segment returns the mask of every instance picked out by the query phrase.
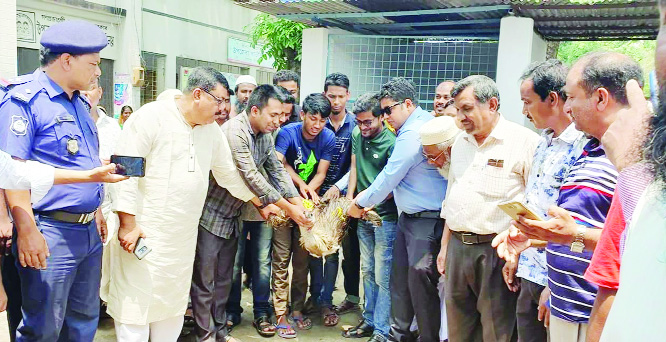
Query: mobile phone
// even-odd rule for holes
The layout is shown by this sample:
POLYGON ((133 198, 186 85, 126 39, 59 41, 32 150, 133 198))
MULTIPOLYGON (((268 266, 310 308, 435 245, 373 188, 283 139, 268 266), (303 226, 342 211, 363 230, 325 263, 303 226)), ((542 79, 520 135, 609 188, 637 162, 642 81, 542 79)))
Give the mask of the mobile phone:
POLYGON ((153 250, 145 243, 145 239, 141 237, 140 236, 137 240, 136 245, 134 251, 135 256, 140 260, 141 260, 148 254, 153 250))
POLYGON ((116 164, 116 174, 123 175, 133 177, 145 177, 145 172, 146 160, 142 157, 136 157, 126 156, 112 155, 110 159, 111 163, 116 164))
POLYGON ((518 201, 507 201, 498 204, 498 207, 515 220, 518 221, 518 216, 521 215, 528 219, 543 221, 543 218, 535 213, 536 212, 523 203, 518 201))

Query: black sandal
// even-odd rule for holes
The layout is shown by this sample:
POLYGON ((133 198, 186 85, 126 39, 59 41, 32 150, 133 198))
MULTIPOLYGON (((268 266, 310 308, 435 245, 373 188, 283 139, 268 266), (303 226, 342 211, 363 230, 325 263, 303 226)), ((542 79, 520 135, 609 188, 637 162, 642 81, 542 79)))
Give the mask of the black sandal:
POLYGON ((275 325, 271 322, 268 316, 261 316, 254 320, 253 325, 260 336, 265 337, 272 337, 275 335, 276 331, 275 325), (269 331, 264 330, 269 327, 269 331))
POLYGON ((348 330, 342 332, 342 336, 346 338, 362 338, 369 337, 373 336, 374 328, 365 322, 363 319, 357 326, 348 330))

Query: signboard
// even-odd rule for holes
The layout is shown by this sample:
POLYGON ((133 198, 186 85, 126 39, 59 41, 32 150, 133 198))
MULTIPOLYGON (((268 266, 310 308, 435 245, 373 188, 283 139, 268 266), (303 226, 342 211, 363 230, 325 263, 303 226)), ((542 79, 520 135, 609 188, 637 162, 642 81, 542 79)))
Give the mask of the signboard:
POLYGON ((38 49, 40 48, 39 41, 44 30, 57 23, 67 20, 85 20, 95 24, 107 34, 108 46, 100 52, 101 58, 116 59, 116 38, 118 34, 118 26, 114 24, 66 15, 59 13, 30 9, 17 9, 16 14, 17 36, 17 42, 19 47, 38 49))
POLYGON ((114 73, 114 94, 113 98, 114 112, 114 118, 118 118, 120 115, 121 108, 126 105, 132 106, 132 91, 131 78, 129 74, 114 73))
POLYGON ((228 40, 227 57, 228 61, 251 66, 259 66, 269 68, 273 68, 274 59, 270 58, 259 63, 258 62, 261 56, 261 50, 262 46, 258 45, 254 48, 252 47, 250 42, 235 38, 230 37, 228 40))

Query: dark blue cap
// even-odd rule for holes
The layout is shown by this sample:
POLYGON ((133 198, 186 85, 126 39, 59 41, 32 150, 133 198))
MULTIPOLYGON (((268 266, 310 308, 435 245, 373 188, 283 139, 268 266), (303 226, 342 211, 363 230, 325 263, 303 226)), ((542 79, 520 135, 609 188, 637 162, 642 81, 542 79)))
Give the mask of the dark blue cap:
POLYGON ((49 27, 43 32, 40 43, 44 47, 49 49, 53 53, 67 53, 75 55, 100 52, 108 43, 107 36, 98 26, 89 22, 80 20, 68 20, 56 24, 49 27))

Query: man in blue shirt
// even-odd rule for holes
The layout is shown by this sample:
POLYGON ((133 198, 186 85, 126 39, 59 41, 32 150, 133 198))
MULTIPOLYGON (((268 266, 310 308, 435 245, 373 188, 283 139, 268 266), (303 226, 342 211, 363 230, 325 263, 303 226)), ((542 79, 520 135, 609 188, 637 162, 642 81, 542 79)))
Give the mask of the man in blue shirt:
MULTIPOLYGON (((23 307, 23 319, 17 331, 17 341, 44 341, 67 340, 92 341, 97 327, 99 312, 99 292, 102 245, 94 220, 94 213, 100 205, 103 195, 101 183, 56 186, 40 201, 31 206, 29 191, 7 191, 8 202, 12 209, 17 233, 14 251, 20 264, 18 268, 21 283, 23 307)), ((40 61, 43 71, 31 81, 11 89, 0 106, 0 148, 16 158, 35 161, 61 168, 82 170, 100 167, 98 133, 79 91, 88 89, 101 73, 99 51, 107 45, 106 35, 96 25, 82 21, 66 21, 52 26, 45 30, 41 39, 40 61)))
POLYGON ((423 341, 438 341, 440 324, 440 304, 437 286, 439 278, 436 266, 436 258, 439 251, 444 222, 439 216, 446 192, 447 182, 439 173, 436 167, 429 165, 422 153, 419 129, 434 117, 417 105, 415 83, 403 78, 395 78, 382 86, 380 94, 380 104, 383 112, 388 116, 387 121, 398 130, 393 152, 382 172, 378 175, 369 188, 359 194, 354 200, 348 212, 349 216, 359 218, 365 209, 383 202, 392 192, 399 212, 398 229, 394 245, 392 270, 390 284, 392 313, 389 339, 399 341, 417 341, 410 330, 413 317, 416 316, 420 334, 419 339, 423 341))
MULTIPOLYGON (((317 191, 321 186, 324 180, 335 150, 335 134, 329 129, 325 127, 326 121, 331 112, 331 106, 329 101, 323 94, 311 94, 304 99, 301 115, 302 122, 292 123, 283 127, 278 134, 275 145, 278 157, 284 164, 293 181, 303 197, 318 202, 319 198, 317 191)), ((289 239, 288 234, 275 234, 273 240, 274 253, 272 258, 281 262, 273 262, 274 291, 276 314, 281 316, 286 309, 287 301, 291 299, 292 316, 300 329, 308 329, 311 325, 311 321, 302 315, 307 290, 308 254, 298 243, 299 227, 293 227, 294 232, 293 239, 289 239), (287 295, 289 287, 287 269, 289 265, 289 257, 293 252, 293 271, 290 299, 287 295)), ((314 300, 319 300, 317 295, 314 300)))

